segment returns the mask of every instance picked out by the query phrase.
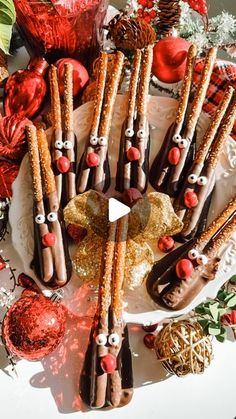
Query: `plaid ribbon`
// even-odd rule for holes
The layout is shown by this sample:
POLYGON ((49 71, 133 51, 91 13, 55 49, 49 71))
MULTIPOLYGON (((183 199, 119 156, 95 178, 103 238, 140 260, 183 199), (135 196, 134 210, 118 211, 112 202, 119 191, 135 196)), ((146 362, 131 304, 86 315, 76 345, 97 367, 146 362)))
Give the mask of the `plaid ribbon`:
MULTIPOLYGON (((236 89, 236 65, 227 61, 217 60, 214 66, 212 74, 205 101, 204 100, 203 110, 210 115, 214 114, 215 111, 224 94, 224 92, 227 86, 230 85, 236 89)), ((195 90, 200 80, 201 73, 204 65, 204 60, 202 59, 197 62, 195 69, 194 78, 194 88, 195 90)), ((231 135, 236 141, 236 119, 234 125, 231 135)))

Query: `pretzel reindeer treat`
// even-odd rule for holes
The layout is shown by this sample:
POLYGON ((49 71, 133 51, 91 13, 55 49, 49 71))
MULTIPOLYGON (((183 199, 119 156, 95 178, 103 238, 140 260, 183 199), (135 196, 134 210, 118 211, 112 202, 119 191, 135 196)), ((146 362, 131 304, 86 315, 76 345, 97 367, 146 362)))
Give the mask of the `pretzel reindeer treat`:
POLYGON ((178 237, 181 241, 193 238, 204 230, 211 199, 211 195, 215 185, 215 170, 223 146, 227 137, 230 133, 236 116, 236 96, 232 87, 228 87, 222 100, 204 136, 191 167, 186 175, 185 180, 177 198, 174 200, 174 208, 177 214, 184 223, 184 227, 178 237))
POLYGON ((173 310, 178 310, 184 308, 190 304, 208 282, 215 279, 221 260, 220 256, 220 251, 227 241, 236 230, 236 196, 227 206, 223 212, 218 216, 200 236, 197 240, 192 240, 187 243, 156 263, 147 281, 147 288, 150 295, 154 301, 167 307, 173 310))
POLYGON ((197 123, 205 97, 217 52, 216 48, 210 48, 206 56, 204 67, 199 84, 189 111, 187 116, 187 108, 189 101, 191 87, 195 60, 196 56, 196 48, 193 44, 189 50, 185 75, 175 122, 171 126, 168 130, 161 148, 153 163, 150 173, 150 181, 153 187, 157 190, 168 194, 172 197, 177 196, 183 181, 184 176, 193 160, 195 152, 196 128, 197 123))
POLYGON ((129 89, 129 102, 127 116, 126 120, 123 125, 120 146, 119 160, 117 165, 116 188, 121 192, 131 187, 135 187, 141 192, 145 192, 147 187, 149 167, 149 151, 150 145, 149 130, 149 126, 147 118, 147 108, 149 85, 152 61, 153 53, 153 49, 150 45, 142 52, 138 49, 135 54, 129 89))
POLYGON ((52 288, 58 288, 63 286, 69 281, 72 272, 72 268, 65 236, 65 230, 63 216, 59 204, 54 175, 51 168, 51 158, 45 132, 41 129, 37 131, 34 126, 28 126, 26 130, 28 143, 30 164, 31 168, 33 186, 34 206, 34 229, 35 245, 34 258, 32 264, 39 279, 43 284, 52 288))
POLYGON ((110 223, 107 240, 105 248, 105 259, 103 268, 101 272, 101 279, 99 289, 99 296, 97 318, 93 329, 91 335, 90 345, 87 354, 87 363, 84 377, 90 377, 87 387, 84 390, 84 397, 88 404, 93 408, 102 408, 109 405, 116 407, 124 405, 128 403, 132 397, 133 391, 132 366, 131 355, 128 340, 128 333, 122 317, 123 309, 123 302, 122 297, 123 293, 124 271, 128 225, 128 215, 120 219, 116 222, 110 223))
POLYGON ((110 178, 108 158, 108 146, 109 136, 113 112, 124 61, 124 56, 120 51, 116 52, 116 59, 114 60, 113 75, 107 82, 107 71, 108 57, 107 53, 102 52, 100 56, 100 61, 98 79, 96 98, 94 105, 94 108, 92 124, 86 148, 80 162, 77 177, 77 192, 82 193, 90 189, 94 189, 98 191, 105 192, 108 188, 110 184, 110 178))
POLYGON ((51 66, 49 75, 51 98, 53 135, 52 146, 52 157, 58 195, 59 201, 63 208, 76 194, 75 174, 76 156, 76 140, 73 128, 73 66, 69 63, 65 63, 64 84, 64 113, 62 113, 59 90, 57 69, 55 66, 51 66))

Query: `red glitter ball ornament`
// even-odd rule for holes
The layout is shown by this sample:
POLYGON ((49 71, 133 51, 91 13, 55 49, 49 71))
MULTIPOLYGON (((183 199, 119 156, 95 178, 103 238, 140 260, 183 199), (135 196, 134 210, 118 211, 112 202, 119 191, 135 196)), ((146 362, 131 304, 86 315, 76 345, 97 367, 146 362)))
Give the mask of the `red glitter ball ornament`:
POLYGON ((19 165, 4 161, 3 161, 1 162, 0 163, 0 198, 10 198, 12 195, 12 184, 16 177, 17 177, 19 169, 19 165))
POLYGON ((167 253, 174 249, 175 243, 174 239, 170 236, 162 236, 158 241, 158 247, 161 252, 166 253, 167 253))
POLYGON ((108 354, 102 357, 100 363, 102 369, 105 373, 110 374, 114 372, 117 366, 117 360, 115 356, 109 353, 108 354))
POLYGON ((99 165, 100 159, 98 154, 91 152, 92 153, 88 153, 86 157, 86 162, 89 168, 90 167, 95 167, 99 165))
POLYGON ((171 165, 177 165, 180 159, 180 149, 177 147, 172 147, 169 151, 168 156, 168 160, 171 165))
POLYGON ((19 357, 31 360, 37 360, 43 358, 54 350, 60 344, 65 332, 65 310, 63 306, 39 294, 36 294, 23 297, 12 305, 6 314, 3 323, 2 334, 4 342, 9 351, 19 357))
POLYGON ((26 118, 16 114, 10 116, 2 117, 0 113, 0 156, 12 160, 20 160, 24 155, 27 149, 26 144, 25 129, 26 125, 30 125, 33 123, 26 118))
POLYGON ((198 199, 197 194, 193 191, 187 191, 184 195, 184 203, 186 207, 191 209, 192 208, 196 207, 198 204, 198 199))
POLYGON ((60 95, 64 95, 64 71, 65 73, 64 64, 68 63, 72 64, 73 68, 73 96, 77 96, 80 91, 84 88, 87 83, 89 79, 89 76, 87 71, 85 67, 77 60, 69 58, 59 59, 55 64, 55 65, 58 69, 59 75, 59 85, 60 95))
POLYGON ((60 173, 67 173, 69 171, 70 167, 70 162, 68 158, 64 156, 62 156, 58 158, 56 162, 57 168, 58 169, 60 173))
POLYGON ((140 151, 135 147, 130 147, 127 152, 127 157, 129 161, 136 161, 140 159, 140 151))
POLYGON ((56 237, 54 233, 48 233, 44 235, 42 239, 42 242, 45 247, 51 247, 55 245, 56 241, 56 237))
POLYGON ((176 275, 181 279, 186 279, 190 277, 194 269, 192 262, 188 259, 181 259, 176 265, 176 275))

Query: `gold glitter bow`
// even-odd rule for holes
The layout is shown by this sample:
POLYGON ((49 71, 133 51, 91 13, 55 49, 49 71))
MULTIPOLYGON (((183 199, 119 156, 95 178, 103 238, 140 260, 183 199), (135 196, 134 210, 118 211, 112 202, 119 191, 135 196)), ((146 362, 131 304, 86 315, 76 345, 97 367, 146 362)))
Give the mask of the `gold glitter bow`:
MULTIPOLYGON (((151 248, 147 242, 156 241, 162 236, 176 234, 182 230, 182 223, 176 215, 173 210, 169 196, 161 193, 152 192, 142 199, 138 200, 131 210, 129 217, 129 225, 126 256, 125 271, 125 285, 132 289, 141 285, 151 269, 154 262, 154 255, 151 248)), ((87 229, 87 235, 78 245, 73 258, 74 268, 82 280, 87 281, 99 282, 101 263, 105 246, 108 228, 108 199, 102 194, 91 190, 73 198, 64 209, 64 216, 66 224, 75 224, 87 229)))

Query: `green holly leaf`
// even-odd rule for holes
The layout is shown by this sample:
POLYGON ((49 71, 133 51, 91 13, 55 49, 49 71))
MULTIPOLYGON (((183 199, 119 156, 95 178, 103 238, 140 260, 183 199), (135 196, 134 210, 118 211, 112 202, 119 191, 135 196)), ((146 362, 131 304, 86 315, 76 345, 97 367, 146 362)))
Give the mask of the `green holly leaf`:
POLYGON ((217 340, 222 343, 225 341, 227 335, 226 328, 225 330, 222 326, 221 329, 221 333, 218 335, 216 337, 217 340))
POLYGON ((209 320, 205 319, 198 319, 198 322, 202 327, 204 331, 207 330, 208 326, 210 322, 209 320))
POLYGON ((9 51, 10 43, 12 32, 12 27, 15 22, 16 18, 15 10, 13 1, 11 0, 0 0, 0 48, 3 52, 7 54, 9 51))
POLYGON ((219 318, 219 305, 216 301, 216 303, 210 305, 209 308, 211 315, 214 321, 217 322, 219 318))
POLYGON ((208 333, 211 335, 216 336, 220 334, 221 334, 221 326, 219 324, 215 323, 210 323, 208 327, 208 333))
POLYGON ((220 290, 217 295, 217 299, 221 301, 224 301, 228 294, 226 291, 222 290, 220 290))
POLYGON ((236 275, 234 275, 230 278, 229 282, 232 283, 236 283, 236 275))
POLYGON ((227 307, 232 308, 236 305, 236 295, 234 294, 233 293, 233 297, 228 300, 227 303, 227 307))

